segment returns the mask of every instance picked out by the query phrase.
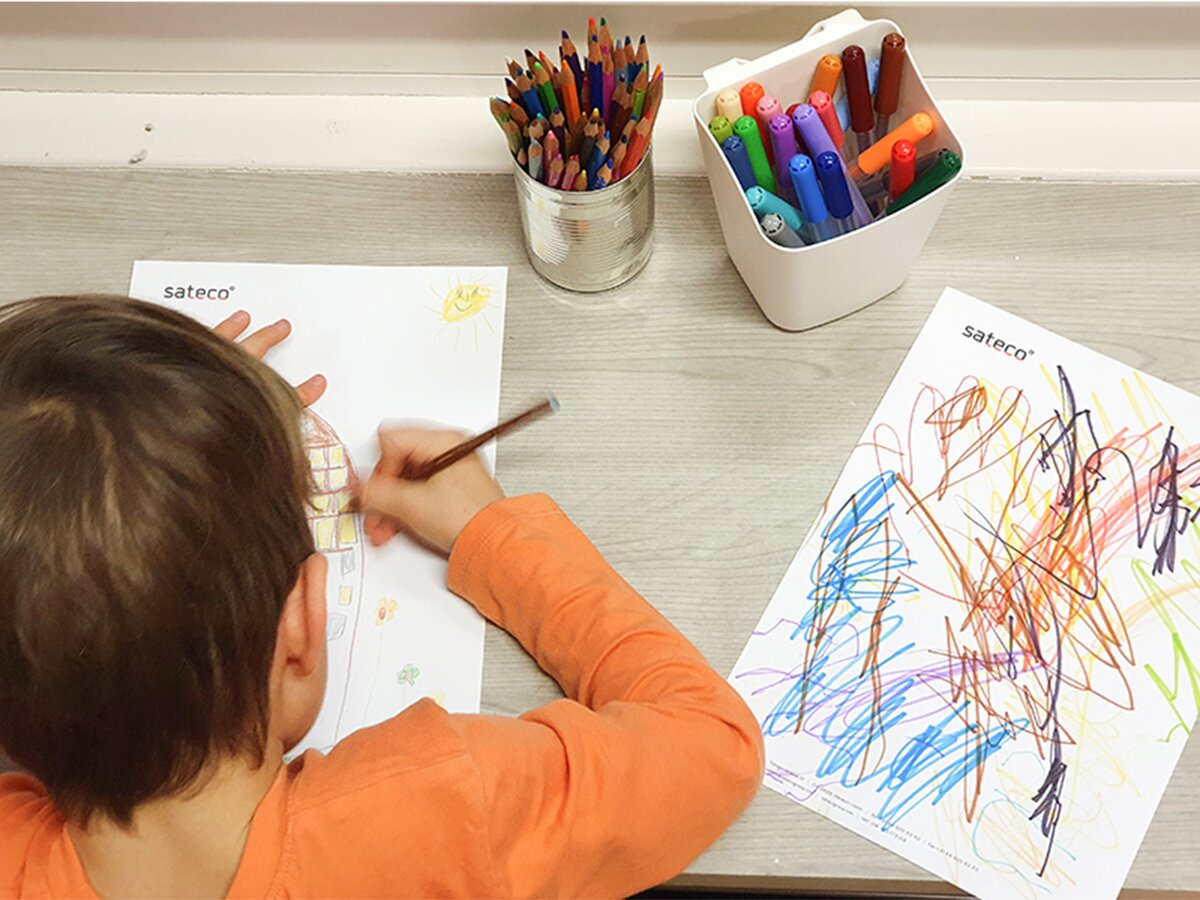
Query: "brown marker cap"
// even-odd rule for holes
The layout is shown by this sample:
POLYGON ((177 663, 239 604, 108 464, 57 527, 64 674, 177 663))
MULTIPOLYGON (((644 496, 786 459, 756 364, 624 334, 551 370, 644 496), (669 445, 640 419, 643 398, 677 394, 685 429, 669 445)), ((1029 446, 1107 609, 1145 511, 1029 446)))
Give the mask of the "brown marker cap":
POLYGON ((875 112, 881 115, 891 115, 895 113, 898 106, 900 83, 906 51, 906 42, 902 35, 892 32, 883 39, 881 49, 881 64, 874 105, 875 112))
POLYGON ((855 133, 871 132, 874 122, 872 110, 872 101, 867 74, 865 53, 860 46, 852 45, 845 48, 842 54, 843 72, 850 109, 851 127, 855 133))

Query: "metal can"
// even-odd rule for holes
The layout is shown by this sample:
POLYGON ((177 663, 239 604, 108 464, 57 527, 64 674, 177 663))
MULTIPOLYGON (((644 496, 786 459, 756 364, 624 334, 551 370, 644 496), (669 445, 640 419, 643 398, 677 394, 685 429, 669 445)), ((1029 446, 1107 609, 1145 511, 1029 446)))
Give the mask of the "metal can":
POLYGON ((542 277, 560 287, 579 292, 598 292, 614 288, 630 280, 644 268, 652 254, 654 226, 654 192, 651 154, 649 148, 637 168, 626 177, 607 187, 596 191, 566 192, 537 182, 514 162, 517 198, 526 250, 533 267, 542 277))

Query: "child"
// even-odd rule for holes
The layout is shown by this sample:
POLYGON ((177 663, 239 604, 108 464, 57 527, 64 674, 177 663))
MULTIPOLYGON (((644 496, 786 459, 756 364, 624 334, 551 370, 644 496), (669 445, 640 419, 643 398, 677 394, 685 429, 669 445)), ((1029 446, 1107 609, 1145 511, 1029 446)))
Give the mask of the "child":
MULTIPOLYGON (((448 714, 429 700, 345 739, 325 756, 311 750, 287 767, 281 759, 313 723, 325 690, 325 562, 314 550, 305 514, 310 478, 298 428, 302 397, 231 340, 250 320, 236 315, 213 334, 184 316, 124 297, 37 298, 0 308, 0 745, 27 774, 0 775, 0 895, 85 897, 625 895, 669 879, 712 842, 751 800, 762 774, 762 739, 753 716, 695 648, 618 576, 546 495, 506 497, 474 456, 419 484, 397 478, 406 462, 430 459, 462 438, 451 432, 395 431, 381 434, 381 462, 359 492, 375 544, 404 529, 449 555, 449 587, 515 637, 568 695, 516 718, 448 714)), ((279 322, 245 342, 258 354, 287 334, 279 322)), ((301 386, 305 400, 321 392, 319 380, 301 386)))

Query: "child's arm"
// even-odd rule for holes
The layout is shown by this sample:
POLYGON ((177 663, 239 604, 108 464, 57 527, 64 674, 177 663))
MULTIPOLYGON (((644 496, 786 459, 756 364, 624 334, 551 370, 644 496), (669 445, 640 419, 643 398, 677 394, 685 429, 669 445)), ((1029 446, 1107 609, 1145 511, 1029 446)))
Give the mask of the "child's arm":
MULTIPOLYGON (((451 716, 479 772, 489 819, 489 844, 499 878, 498 890, 516 895, 625 895, 678 874, 735 819, 754 794, 762 775, 762 738, 751 712, 699 652, 609 567, 590 543, 547 496, 532 495, 496 502, 499 488, 486 489, 477 458, 458 464, 420 485, 390 479, 407 455, 427 458, 445 447, 430 446, 430 436, 410 431, 384 436, 384 461, 366 488, 369 508, 394 514, 374 521, 378 538, 403 523, 444 550, 452 545, 449 586, 517 639, 569 696, 516 718, 451 716)), ((458 436, 450 434, 432 440, 452 446, 458 436)))

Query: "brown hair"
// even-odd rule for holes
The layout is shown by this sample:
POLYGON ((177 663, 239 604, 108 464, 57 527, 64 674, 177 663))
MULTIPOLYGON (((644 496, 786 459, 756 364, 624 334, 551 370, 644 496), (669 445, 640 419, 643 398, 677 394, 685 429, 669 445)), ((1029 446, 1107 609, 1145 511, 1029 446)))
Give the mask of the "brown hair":
POLYGON ((261 765, 269 713, 268 678, 283 604, 313 546, 305 509, 310 480, 299 431, 300 406, 294 392, 265 365, 183 315, 121 296, 42 297, 0 307, 0 747, 43 782, 62 813, 84 824, 97 811, 126 824, 138 803, 181 792, 197 780, 214 754, 244 755, 261 765))

